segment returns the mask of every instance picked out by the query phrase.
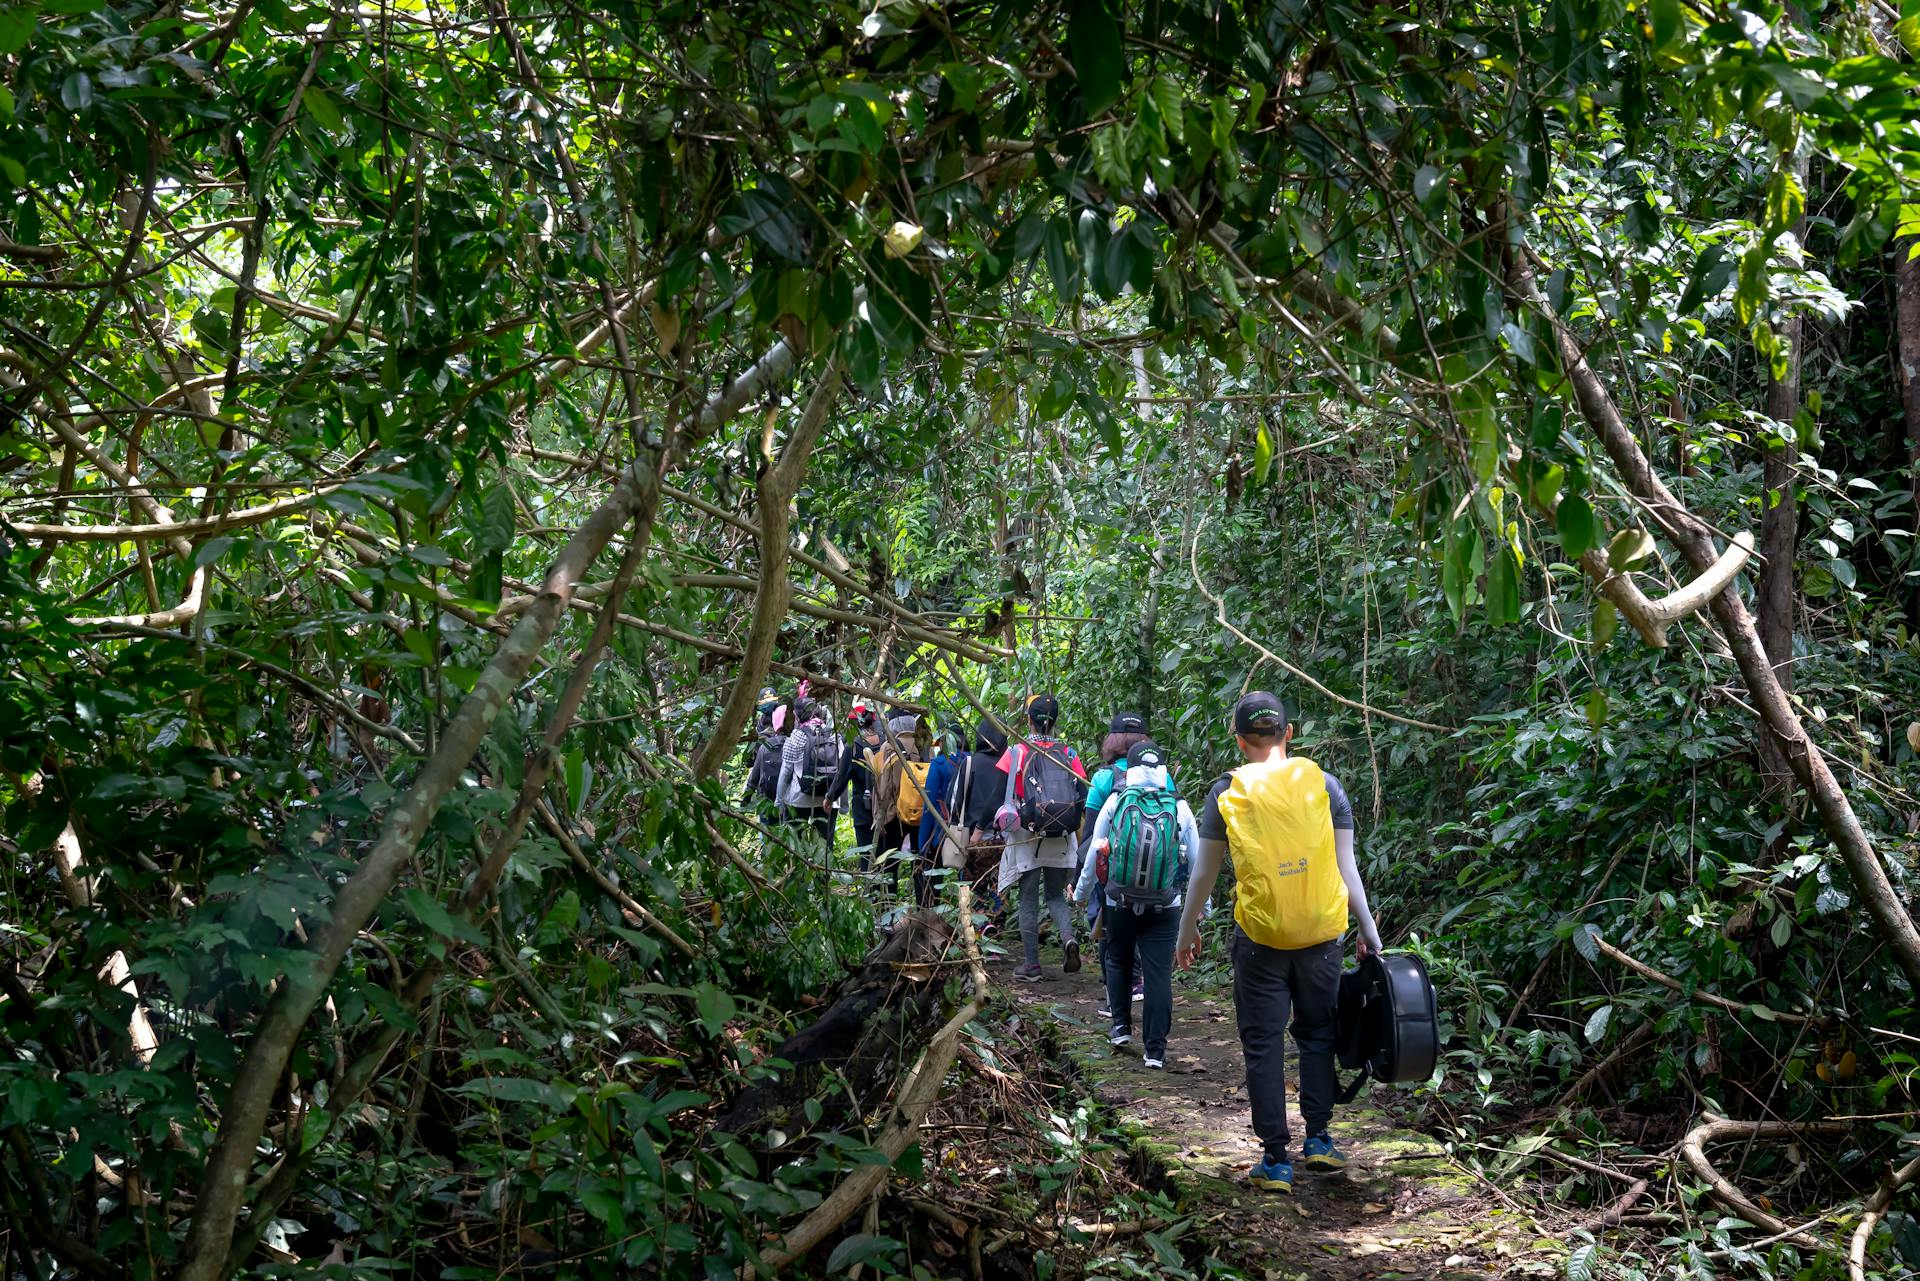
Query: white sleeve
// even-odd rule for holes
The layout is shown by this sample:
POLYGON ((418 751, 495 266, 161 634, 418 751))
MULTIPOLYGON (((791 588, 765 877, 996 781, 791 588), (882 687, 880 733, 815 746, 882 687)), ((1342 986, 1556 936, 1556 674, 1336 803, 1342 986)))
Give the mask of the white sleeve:
POLYGON ((1375 922, 1371 914, 1365 889, 1358 872, 1355 851, 1355 834, 1352 828, 1334 830, 1338 867, 1347 889, 1350 909, 1357 923, 1360 935, 1373 950, 1378 951, 1382 946, 1375 922))
POLYGON ((1082 866, 1076 889, 1076 899, 1085 902, 1096 877, 1097 857, 1091 852, 1097 849, 1100 841, 1107 836, 1112 816, 1116 808, 1117 796, 1110 796, 1103 805, 1097 816, 1088 844, 1089 856, 1082 866))

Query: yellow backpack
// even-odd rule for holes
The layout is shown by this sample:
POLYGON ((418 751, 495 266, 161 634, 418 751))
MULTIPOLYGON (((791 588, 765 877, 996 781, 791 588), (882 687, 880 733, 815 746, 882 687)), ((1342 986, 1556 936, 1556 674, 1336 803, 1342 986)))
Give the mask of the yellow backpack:
POLYGON ((1348 924, 1348 893, 1338 867, 1325 775, 1315 763, 1301 756, 1244 765, 1232 772, 1229 787, 1219 796, 1219 810, 1226 826, 1236 882, 1235 920, 1252 941, 1269 947, 1292 950, 1312 946, 1341 936, 1348 924))
POLYGON ((925 810, 925 785, 931 762, 909 759, 901 760, 902 776, 899 780, 896 804, 898 818, 904 823, 917 826, 925 810))

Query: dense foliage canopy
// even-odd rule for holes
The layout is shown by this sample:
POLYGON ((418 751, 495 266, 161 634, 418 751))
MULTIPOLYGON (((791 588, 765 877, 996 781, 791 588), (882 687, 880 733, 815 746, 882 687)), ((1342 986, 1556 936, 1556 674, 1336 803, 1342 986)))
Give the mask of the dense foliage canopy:
MULTIPOLYGON (((851 1172, 891 1160, 875 1128, 926 1107, 955 1058, 905 1043, 866 1067, 891 1106, 821 1074, 773 1144, 744 1102, 803 1078, 775 1052, 902 906, 737 803, 752 712, 764 684, 921 707, 960 736, 1045 686, 1084 746, 1131 703, 1196 781, 1231 763, 1224 712, 1244 688, 1275 687, 1298 709, 1301 746, 1348 779, 1388 940, 1425 954, 1442 988, 1449 1054, 1408 1108, 1453 1137, 1558 1109, 1562 1145, 1627 1143, 1627 1117, 1856 1118, 1845 1152, 1807 1176, 1793 1208, 1851 1219, 1887 1183, 1866 1268, 1917 1267, 1912 1195, 1886 1178, 1914 1122, 1920 842, 1920 140, 1920 9, 1620 0, 1382 5, 1212 0, 829 4, 26 3, 0 11, 0 1021, 0 1195, 14 1274, 229 1276, 291 1265, 479 1277, 538 1263, 592 1275, 710 1275, 789 1266, 851 1172)), ((1816 1253, 1802 1236, 1722 1227, 1615 1250, 1622 1267, 1711 1271, 1710 1245, 1776 1236, 1735 1263, 1787 1271, 1816 1253)), ((960 966, 927 982, 936 1023, 987 998, 960 966)))

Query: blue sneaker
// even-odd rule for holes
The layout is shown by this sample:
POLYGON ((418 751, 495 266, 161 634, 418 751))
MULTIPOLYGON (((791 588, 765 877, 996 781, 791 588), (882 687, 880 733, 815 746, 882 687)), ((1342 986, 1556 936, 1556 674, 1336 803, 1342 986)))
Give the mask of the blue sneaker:
POLYGON ((1323 1133, 1308 1138, 1303 1145, 1304 1158, 1303 1163, 1308 1169, 1319 1171, 1337 1171, 1346 1168, 1347 1158, 1337 1149, 1330 1135, 1323 1133))
POLYGON ((1265 1191, 1283 1194, 1291 1194, 1293 1187, 1293 1171, 1291 1163, 1285 1159, 1269 1161, 1264 1159, 1250 1171, 1249 1180, 1255 1187, 1265 1191))

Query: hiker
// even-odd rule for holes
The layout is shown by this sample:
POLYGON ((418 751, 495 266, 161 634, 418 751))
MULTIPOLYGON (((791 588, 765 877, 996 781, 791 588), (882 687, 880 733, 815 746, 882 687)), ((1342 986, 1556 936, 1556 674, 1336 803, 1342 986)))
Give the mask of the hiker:
POLYGON ((757 712, 758 734, 747 782, 741 798, 741 806, 757 805, 765 808, 778 808, 778 780, 783 752, 788 736, 783 730, 787 710, 770 687, 762 690, 757 712))
POLYGON ((993 819, 1006 790, 1006 779, 998 764, 1007 747, 1006 735, 984 717, 975 728, 972 752, 943 755, 934 762, 927 781, 933 806, 922 820, 919 835, 920 850, 941 850, 939 865, 956 869, 972 885, 978 910, 989 916, 986 933, 997 931, 1002 902, 997 885, 997 872, 1006 841, 993 819), (938 818, 944 818, 953 831, 953 837, 943 832, 938 818))
POLYGON ((1184 968, 1200 956, 1199 918, 1228 854, 1235 872, 1234 997, 1255 1132, 1264 1150, 1249 1179, 1260 1189, 1290 1194, 1293 1178, 1286 1107, 1284 1041, 1290 1016, 1300 1060, 1299 1098, 1306 1131, 1302 1163, 1311 1170, 1339 1170, 1347 1163, 1329 1132, 1335 1093, 1335 1015, 1349 909, 1359 924, 1358 956, 1364 959, 1382 947, 1355 861, 1353 812, 1341 784, 1311 761, 1288 753, 1292 732, 1283 704, 1272 693, 1256 691, 1239 699, 1231 723, 1245 763, 1217 780, 1197 822, 1199 841, 1181 919, 1177 957, 1184 968))
POLYGON ((924 779, 930 763, 930 731, 916 715, 895 710, 887 722, 886 733, 888 750, 898 749, 876 773, 876 789, 885 788, 888 804, 876 807, 879 845, 882 851, 912 853, 917 847, 919 818, 923 809, 924 779), (915 773, 923 786, 917 789, 909 787, 902 776, 908 772, 915 773))
MULTIPOLYGON (((897 889, 900 863, 912 857, 917 845, 920 822, 924 812, 925 782, 930 766, 931 730, 917 716, 897 711, 885 724, 879 745, 862 749, 871 779, 876 867, 885 859, 897 889)), ((923 878, 916 867, 913 880, 917 891, 923 888, 923 878)))
MULTIPOLYGON (((1145 717, 1137 713, 1123 710, 1114 714, 1100 749, 1102 764, 1091 777, 1080 834, 1080 844, 1083 850, 1090 849, 1094 825, 1105 802, 1115 789, 1115 781, 1125 773, 1125 757, 1134 745, 1147 740, 1145 717)), ((1097 943, 1096 961, 1104 977, 1109 943, 1108 934, 1101 921, 1105 895, 1081 892, 1076 900, 1085 904, 1086 923, 1097 943)), ((1136 1003, 1145 999, 1141 981, 1137 976, 1130 998, 1136 1003)), ((1099 1017, 1112 1018, 1115 1011, 1104 1004, 1097 1012, 1099 1017)))
POLYGON ((795 727, 783 749, 777 790, 783 822, 810 828, 830 852, 834 842, 835 810, 827 798, 839 765, 842 742, 828 720, 825 705, 801 693, 794 702, 795 727))
POLYGON ((1043 973, 1038 960, 1039 907, 1043 889, 1046 906, 1062 939, 1064 973, 1075 973, 1081 968, 1081 956, 1065 891, 1078 859, 1078 833, 1087 790, 1085 766, 1071 747, 1053 736, 1059 713, 1058 701, 1048 693, 1030 696, 1025 707, 1030 733, 1026 741, 1012 743, 998 764, 1008 776, 1002 803, 994 820, 1007 839, 996 886, 1003 895, 1015 884, 1019 886, 1019 920, 1025 959, 1013 974, 1023 981, 1038 981, 1043 973))
POLYGON ((1115 1048, 1131 1043, 1136 954, 1144 989, 1142 1032, 1143 1062, 1148 1069, 1163 1069, 1172 1013, 1171 977, 1174 945, 1181 911, 1183 853, 1199 845, 1195 821, 1190 809, 1173 791, 1161 748, 1146 738, 1132 745, 1125 759, 1123 773, 1098 813, 1075 893, 1076 900, 1101 899, 1107 940, 1103 968, 1113 1022, 1108 1040, 1115 1048))
POLYGON ((858 867, 863 874, 870 872, 873 860, 875 827, 872 774, 868 758, 884 746, 885 740, 880 728, 878 712, 863 700, 854 703, 849 716, 855 731, 853 740, 842 754, 840 764, 827 797, 828 804, 838 806, 845 796, 858 846, 858 867))

